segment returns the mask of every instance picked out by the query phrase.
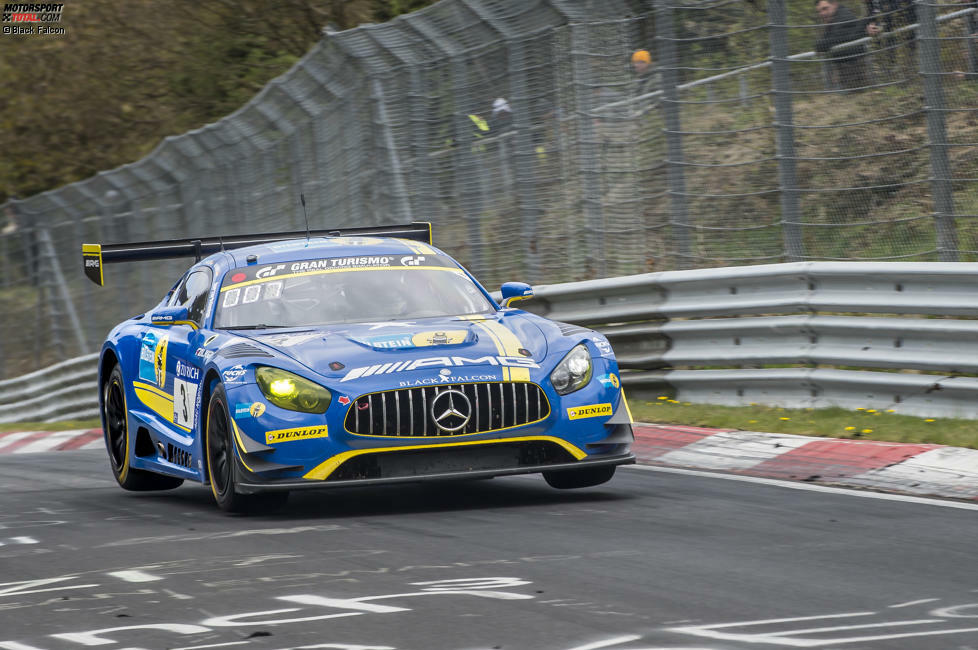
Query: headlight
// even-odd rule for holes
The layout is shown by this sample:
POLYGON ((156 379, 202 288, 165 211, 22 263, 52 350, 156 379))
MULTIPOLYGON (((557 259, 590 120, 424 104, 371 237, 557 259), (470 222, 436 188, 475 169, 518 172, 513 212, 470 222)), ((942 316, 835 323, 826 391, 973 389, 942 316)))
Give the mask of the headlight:
POLYGON ((590 352, 584 344, 579 344, 573 348, 557 366, 551 374, 550 379, 557 393, 563 395, 573 392, 582 388, 590 382, 592 375, 592 365, 590 352))
POLYGON ((270 403, 285 409, 309 413, 325 413, 331 401, 331 393, 325 388, 295 374, 281 369, 269 367, 260 367, 256 369, 256 380, 262 392, 270 403))

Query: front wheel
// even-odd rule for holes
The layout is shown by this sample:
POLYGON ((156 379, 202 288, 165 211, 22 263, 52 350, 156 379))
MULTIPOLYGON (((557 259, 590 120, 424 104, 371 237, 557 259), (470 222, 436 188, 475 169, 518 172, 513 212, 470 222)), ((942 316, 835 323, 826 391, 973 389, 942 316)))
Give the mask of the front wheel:
POLYGON ((217 385, 208 405, 205 435, 205 449, 209 482, 217 505, 224 511, 237 513, 273 509, 285 504, 289 492, 272 492, 256 494, 241 494, 236 491, 235 482, 235 451, 226 393, 223 385, 217 385))
POLYGON ((550 486, 559 489, 572 489, 596 486, 608 481, 615 475, 616 465, 592 467, 544 472, 543 474, 546 481, 550 486))
POLYGON ((183 479, 153 473, 131 468, 129 451, 131 447, 123 378, 121 368, 117 364, 112 370, 107 381, 103 386, 102 415, 104 426, 104 437, 113 475, 120 486, 124 489, 134 491, 151 491, 172 489, 178 487, 183 483, 183 479))

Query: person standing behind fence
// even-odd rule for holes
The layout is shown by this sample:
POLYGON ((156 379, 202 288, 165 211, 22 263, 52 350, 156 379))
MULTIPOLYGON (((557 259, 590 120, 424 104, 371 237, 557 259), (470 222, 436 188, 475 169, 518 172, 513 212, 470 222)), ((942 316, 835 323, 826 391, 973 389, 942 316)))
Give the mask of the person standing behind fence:
POLYGON ((857 18, 853 12, 835 0, 816 0, 815 7, 820 19, 825 25, 817 39, 815 49, 820 54, 829 54, 836 83, 841 88, 856 89, 866 87, 866 46, 862 44, 831 50, 837 46, 858 40, 867 34, 874 36, 880 32, 879 26, 874 23, 867 24, 867 19, 857 18))
POLYGON ((914 64, 914 55, 916 43, 916 29, 907 29, 899 34, 892 33, 917 23, 916 8, 913 0, 865 0, 869 26, 875 25, 882 30, 882 46, 887 52, 887 58, 892 65, 897 59, 898 48, 901 43, 905 43, 909 46, 905 50, 907 54, 905 63, 912 71, 914 64))
POLYGON ((653 67, 651 56, 648 50, 641 49, 636 51, 632 54, 630 59, 633 76, 634 89, 633 96, 639 96, 644 95, 659 90, 661 85, 657 68, 653 67))

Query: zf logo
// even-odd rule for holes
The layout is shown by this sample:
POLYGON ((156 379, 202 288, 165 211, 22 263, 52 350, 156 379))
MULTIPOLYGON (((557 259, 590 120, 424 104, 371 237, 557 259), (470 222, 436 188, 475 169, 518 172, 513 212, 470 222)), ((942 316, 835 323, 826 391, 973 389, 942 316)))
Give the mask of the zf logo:
POLYGON ((275 276, 277 272, 285 268, 285 264, 280 264, 278 265, 265 267, 258 270, 255 277, 259 279, 275 276))
POLYGON ((402 265, 411 266, 418 266, 426 259, 425 256, 403 256, 400 261, 402 265))

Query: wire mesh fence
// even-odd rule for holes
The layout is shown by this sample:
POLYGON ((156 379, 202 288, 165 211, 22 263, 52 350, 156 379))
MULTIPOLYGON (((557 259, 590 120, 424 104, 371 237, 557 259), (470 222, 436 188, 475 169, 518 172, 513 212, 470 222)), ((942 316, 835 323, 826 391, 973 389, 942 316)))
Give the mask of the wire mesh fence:
POLYGON ((803 260, 978 260, 978 5, 875 0, 859 4, 740 0, 446 0, 383 24, 329 33, 300 61, 241 109, 212 125, 167 139, 142 160, 0 208, 0 378, 96 349, 112 324, 156 304, 187 267, 179 260, 108 268, 104 290, 89 284, 81 273, 79 245, 303 229, 302 192, 313 229, 431 220, 436 244, 456 257, 491 289, 508 280, 549 283, 673 269, 803 260))

